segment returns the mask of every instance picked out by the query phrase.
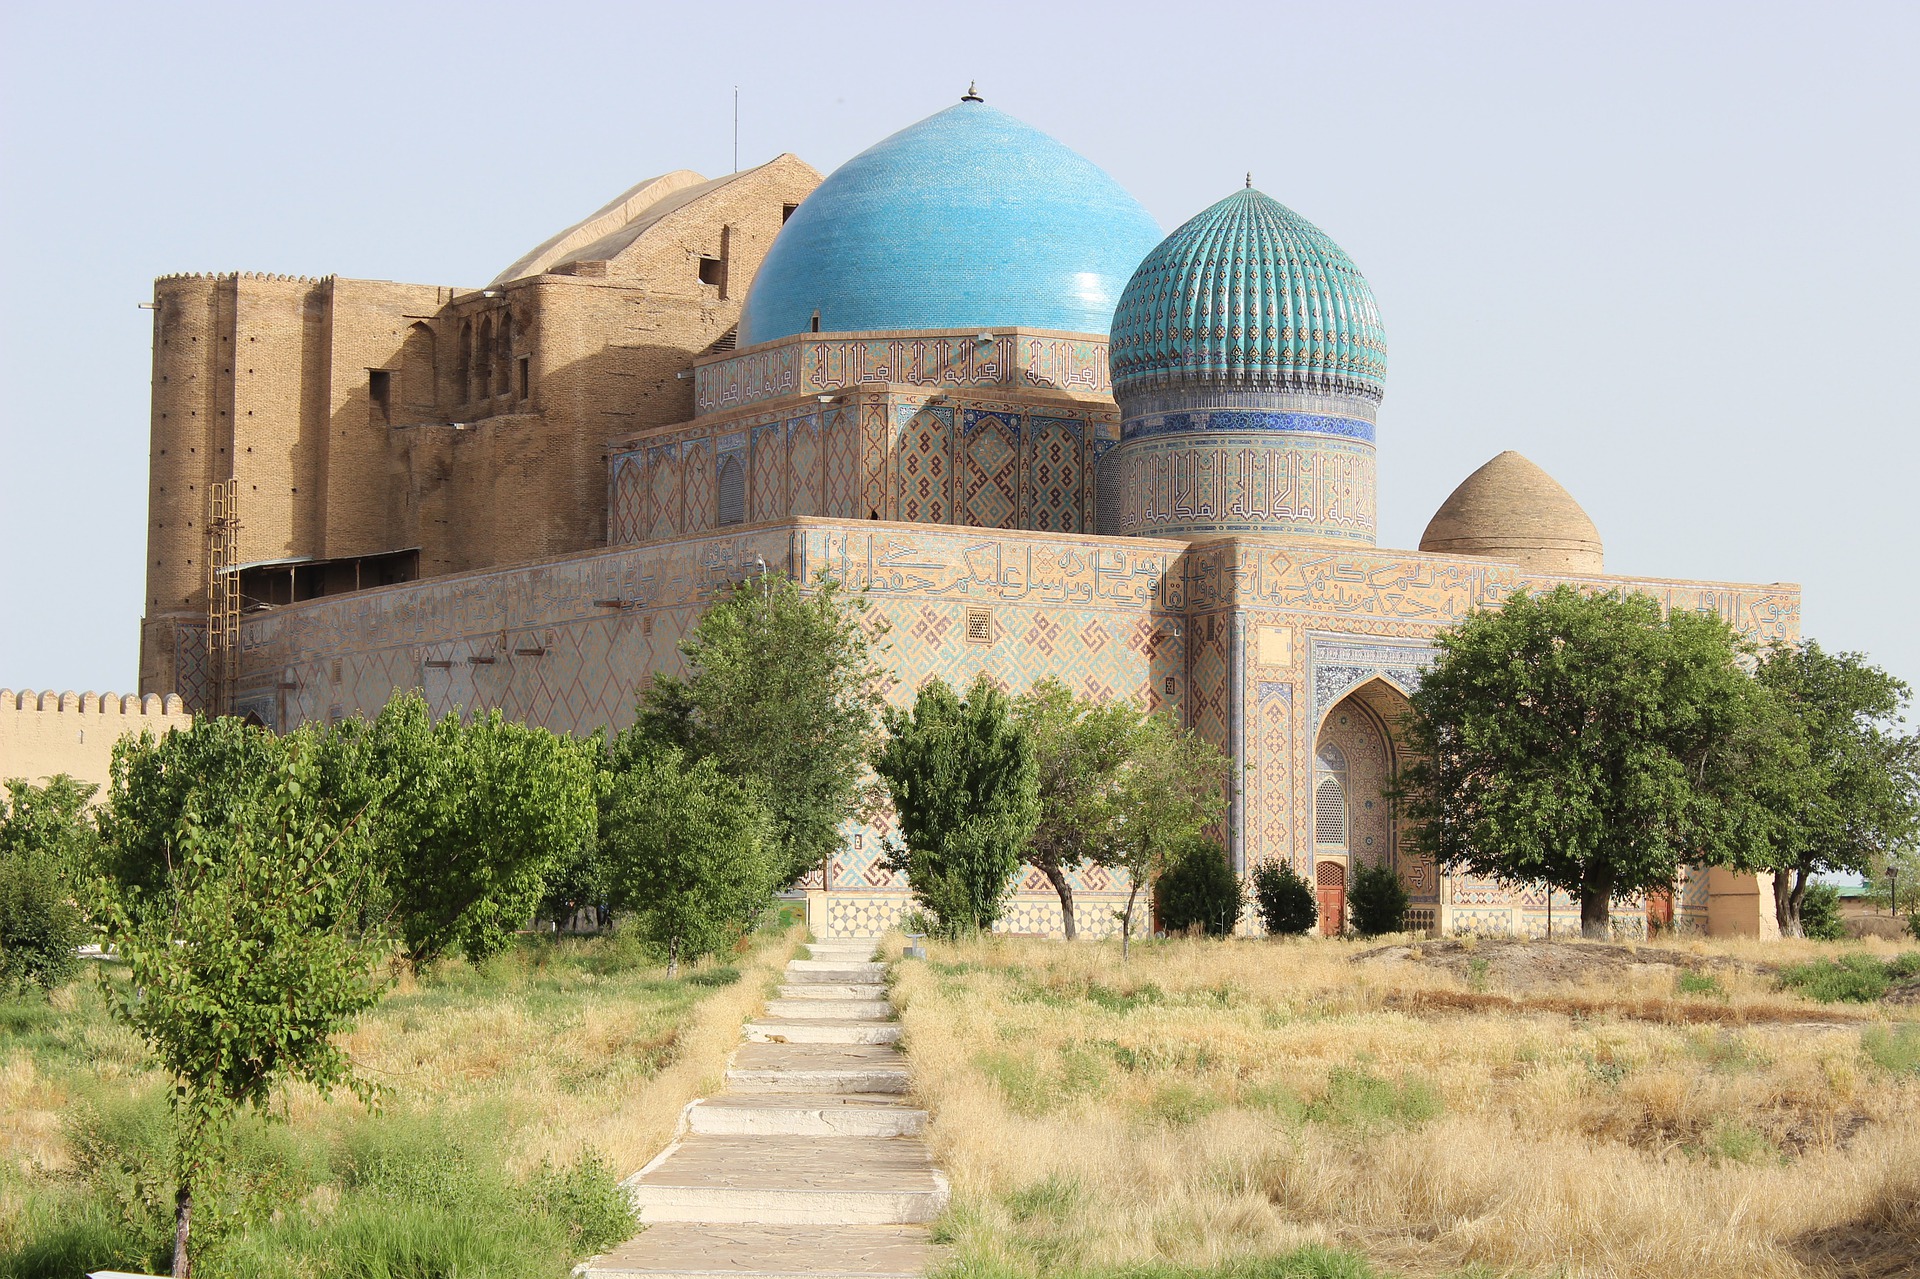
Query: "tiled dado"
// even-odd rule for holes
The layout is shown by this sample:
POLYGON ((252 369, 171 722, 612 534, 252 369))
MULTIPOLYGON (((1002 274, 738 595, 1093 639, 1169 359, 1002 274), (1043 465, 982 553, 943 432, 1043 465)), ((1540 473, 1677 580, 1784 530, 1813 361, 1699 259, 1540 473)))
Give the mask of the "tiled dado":
MULTIPOLYGON (((917 905, 908 893, 864 894, 830 893, 825 897, 826 937, 866 937, 879 935, 895 927, 917 905)), ((1062 914, 1057 897, 1021 892, 1009 900, 993 931, 1000 934, 1062 936, 1062 914)), ((1125 894, 1077 894, 1074 908, 1080 937, 1118 936, 1120 927, 1117 914, 1125 905, 1125 894)), ((1145 898, 1135 905, 1143 920, 1147 914, 1145 898)))

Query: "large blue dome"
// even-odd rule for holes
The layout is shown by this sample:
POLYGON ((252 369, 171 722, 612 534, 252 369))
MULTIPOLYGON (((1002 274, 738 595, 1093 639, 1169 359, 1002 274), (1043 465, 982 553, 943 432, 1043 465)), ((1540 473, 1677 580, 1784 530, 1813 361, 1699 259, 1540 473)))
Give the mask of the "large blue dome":
POLYGON ((783 227, 747 292, 738 341, 743 347, 810 330, 816 310, 821 332, 1025 327, 1106 334, 1125 282, 1163 234, 1146 210, 1101 169, 1055 140, 978 100, 967 100, 894 134, 846 162, 807 197, 783 227))

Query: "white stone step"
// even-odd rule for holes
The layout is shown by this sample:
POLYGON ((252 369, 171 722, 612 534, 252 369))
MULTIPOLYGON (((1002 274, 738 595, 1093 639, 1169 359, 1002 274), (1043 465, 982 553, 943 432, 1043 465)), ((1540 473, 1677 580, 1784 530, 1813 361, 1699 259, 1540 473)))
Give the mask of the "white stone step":
POLYGON ((687 1131, 695 1133, 745 1135, 897 1137, 922 1133, 928 1118, 925 1111, 901 1105, 896 1094, 815 1094, 762 1093, 733 1095, 693 1102, 685 1112, 687 1131))
POLYGON ((787 981, 885 981, 887 977, 887 966, 861 960, 844 960, 840 958, 814 958, 814 960, 787 960, 787 981))
POLYGON ((766 1016, 773 1019, 886 1021, 892 1018, 892 1005, 884 999, 775 998, 767 1003, 766 1016))
POLYGON ((729 1090, 741 1092, 906 1093, 911 1085, 904 1056, 888 1046, 748 1043, 736 1050, 725 1077, 729 1090))
POLYGON ((924 1143, 912 1140, 853 1137, 800 1137, 695 1134, 676 1142, 626 1184, 644 1223, 693 1222, 840 1225, 911 1224, 932 1221, 944 1208, 949 1194, 945 1179, 932 1168, 924 1143))
POLYGON ((746 1039, 754 1042, 775 1043, 852 1044, 893 1044, 900 1040, 901 1028, 897 1023, 870 1020, 818 1018, 813 1019, 761 1020, 749 1023, 745 1028, 746 1039))
POLYGON ((609 1253, 593 1258, 579 1273, 587 1279, 614 1279, 623 1275, 651 1279, 916 1279, 934 1268, 940 1253, 923 1226, 722 1225, 663 1222, 609 1253))
POLYGON ((853 963, 837 960, 793 960, 786 967, 785 976, 788 983, 853 984, 883 984, 887 965, 876 963, 853 963))
POLYGON ((887 999, 886 987, 878 984, 864 983, 788 982, 781 985, 777 993, 780 998, 793 999, 887 999))

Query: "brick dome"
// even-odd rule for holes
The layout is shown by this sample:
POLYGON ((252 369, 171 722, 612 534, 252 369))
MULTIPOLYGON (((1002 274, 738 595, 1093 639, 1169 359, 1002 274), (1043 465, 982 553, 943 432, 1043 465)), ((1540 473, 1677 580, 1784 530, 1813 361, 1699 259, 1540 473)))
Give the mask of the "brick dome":
POLYGON ((1501 453, 1467 477, 1442 504, 1423 533, 1418 549, 1429 553, 1480 556, 1514 562, 1526 570, 1545 573, 1596 574, 1603 571, 1603 548, 1599 532, 1582 508, 1562 486, 1520 453, 1510 450, 1501 453))

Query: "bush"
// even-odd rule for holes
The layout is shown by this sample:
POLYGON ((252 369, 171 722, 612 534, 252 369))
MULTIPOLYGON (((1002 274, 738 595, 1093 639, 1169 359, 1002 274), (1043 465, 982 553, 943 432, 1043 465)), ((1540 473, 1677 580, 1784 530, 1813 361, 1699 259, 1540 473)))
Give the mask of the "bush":
POLYGON ((1220 846, 1209 839, 1191 844, 1155 886, 1155 896, 1162 925, 1169 933, 1180 933, 1197 924, 1203 927, 1209 936, 1228 936, 1238 922, 1243 902, 1243 889, 1220 846))
POLYGON ((1808 886, 1801 905, 1801 919, 1804 936, 1814 940, 1833 941, 1842 939, 1846 936, 1841 912, 1838 888, 1826 883, 1813 883, 1808 886))
POLYGON ((1408 895, 1397 874, 1389 866, 1360 864, 1356 868, 1348 895, 1354 931, 1363 936, 1374 936, 1402 931, 1409 902, 1408 895))
POLYGON ((1271 934, 1281 936, 1305 934, 1314 927, 1317 915, 1315 894, 1310 884, 1287 864, 1274 860, 1261 863, 1252 874, 1252 889, 1256 909, 1263 926, 1271 934))
POLYGON ((1866 954, 1848 954, 1832 960, 1823 960, 1782 968, 1776 978, 1781 989, 1796 991, 1821 1002, 1872 1002, 1884 996, 1892 983, 1920 973, 1920 953, 1908 953, 1887 962, 1866 954))
POLYGON ((37 851, 0 855, 0 993, 35 986, 48 992, 67 981, 78 962, 75 950, 85 936, 83 922, 51 855, 37 851))

